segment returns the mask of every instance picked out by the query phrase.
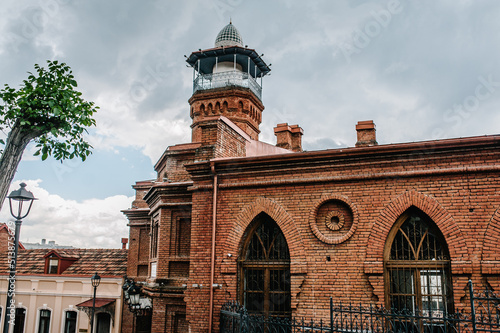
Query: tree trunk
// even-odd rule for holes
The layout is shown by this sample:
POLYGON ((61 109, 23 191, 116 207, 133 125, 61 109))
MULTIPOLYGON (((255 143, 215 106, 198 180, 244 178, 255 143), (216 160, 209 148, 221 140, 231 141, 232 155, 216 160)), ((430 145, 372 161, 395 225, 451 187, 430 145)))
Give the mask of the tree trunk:
POLYGON ((0 159, 0 212, 1 210, 11 183, 14 177, 19 164, 22 158, 23 153, 26 147, 31 140, 40 135, 40 133, 23 131, 18 122, 16 122, 8 135, 4 151, 0 159))

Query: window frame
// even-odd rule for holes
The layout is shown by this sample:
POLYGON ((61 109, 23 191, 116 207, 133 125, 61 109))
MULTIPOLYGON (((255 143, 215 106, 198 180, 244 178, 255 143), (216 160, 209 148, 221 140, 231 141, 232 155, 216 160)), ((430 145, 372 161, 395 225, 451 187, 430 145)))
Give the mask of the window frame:
POLYGON ((51 331, 52 317, 52 310, 48 308, 40 308, 39 310, 38 308, 37 321, 37 326, 36 324, 37 329, 37 333, 48 333, 51 331), (42 317, 42 312, 43 312, 46 311, 50 314, 47 316, 49 317, 45 316, 42 317), (46 326, 46 331, 44 331, 42 325, 46 326))
MULTIPOLYGON (((452 313, 454 309, 451 270, 451 261, 447 244, 443 234, 439 228, 429 216, 419 209, 415 207, 411 207, 398 218, 389 233, 386 242, 384 250, 384 285, 385 305, 387 309, 394 310, 390 300, 392 296, 409 296, 414 294, 415 298, 413 302, 414 309, 406 309, 414 313, 416 308, 420 309, 424 315, 426 310, 423 305, 425 298, 442 297, 442 301, 444 305, 443 313, 452 313), (433 236, 437 238, 447 259, 437 260, 423 260, 418 257, 414 259, 396 260, 390 258, 393 244, 398 233, 407 220, 416 215, 427 224, 428 230, 434 231, 433 236), (412 285, 414 289, 414 293, 402 293, 398 294, 391 291, 391 287, 392 279, 391 274, 398 270, 410 272, 412 276, 412 285), (426 271, 441 271, 441 294, 425 294, 422 290, 422 273, 426 273, 426 271)), ((421 238, 420 242, 423 242, 425 237, 428 237, 427 231, 421 238)), ((420 252, 420 246, 416 251, 417 256, 420 252)), ((398 312, 402 309, 394 309, 398 312)))
MULTIPOLYGON (((291 317, 292 312, 291 305, 291 280, 290 267, 291 261, 288 243, 284 234, 278 224, 268 214, 262 213, 254 218, 247 229, 241 248, 240 255, 238 258, 238 297, 240 304, 245 305, 249 313, 263 315, 266 317, 270 316, 274 316, 287 318, 291 317), (266 223, 272 223, 282 236, 285 243, 288 259, 284 260, 246 260, 250 244, 254 235, 261 226, 266 223), (262 311, 250 310, 246 304, 246 294, 249 290, 246 287, 248 283, 246 273, 248 269, 259 270, 263 270, 263 288, 262 292, 263 298, 263 302, 262 311), (271 275, 273 271, 284 271, 284 275, 287 280, 286 284, 285 291, 271 290, 271 275), (286 311, 271 311, 271 295, 278 295, 283 294, 288 298, 287 302, 286 311)), ((271 243, 269 249, 275 244, 271 243)))
POLYGON ((67 309, 63 312, 62 325, 62 332, 65 333, 77 333, 78 327, 78 311, 77 311, 74 309, 67 309), (72 312, 76 315, 74 319, 75 327, 75 331, 73 332, 69 332, 67 331, 68 321, 67 314, 70 312, 72 312))

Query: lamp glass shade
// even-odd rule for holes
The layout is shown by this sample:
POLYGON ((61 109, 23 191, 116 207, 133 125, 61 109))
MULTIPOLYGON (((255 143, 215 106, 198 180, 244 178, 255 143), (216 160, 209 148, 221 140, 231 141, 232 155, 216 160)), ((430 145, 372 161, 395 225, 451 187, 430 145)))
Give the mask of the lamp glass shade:
POLYGON ((9 199, 10 209, 11 215, 15 218, 19 220, 25 218, 29 213, 31 209, 34 200, 38 200, 34 196, 32 192, 26 190, 26 183, 21 183, 19 189, 11 192, 7 197, 9 199), (16 203, 17 201, 17 208, 14 212, 13 202, 16 203))
POLYGON ((91 278, 91 282, 93 287, 98 287, 100 283, 101 278, 96 272, 91 278))

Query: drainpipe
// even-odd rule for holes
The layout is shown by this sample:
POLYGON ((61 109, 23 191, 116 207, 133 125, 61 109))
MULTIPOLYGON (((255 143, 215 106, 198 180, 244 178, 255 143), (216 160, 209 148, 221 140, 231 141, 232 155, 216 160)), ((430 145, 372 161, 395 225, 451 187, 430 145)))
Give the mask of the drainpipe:
POLYGON ((216 222, 217 218, 216 214, 217 210, 217 197, 218 177, 215 171, 215 165, 212 161, 211 170, 214 176, 213 185, 213 200, 212 207, 213 205, 212 218, 212 242, 211 261, 210 286, 209 284, 210 290, 209 317, 209 333, 212 333, 213 319, 214 292, 214 288, 213 287, 214 283, 215 267, 215 257, 216 235, 216 222))

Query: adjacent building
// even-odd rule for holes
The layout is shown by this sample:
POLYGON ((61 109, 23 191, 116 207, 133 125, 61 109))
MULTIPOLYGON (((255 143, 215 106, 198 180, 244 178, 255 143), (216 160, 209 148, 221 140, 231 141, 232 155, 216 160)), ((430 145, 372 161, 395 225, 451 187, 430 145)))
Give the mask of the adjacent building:
MULTIPOLYGON (((11 325, 11 332, 17 333, 30 332, 50 332, 79 333, 90 332, 90 320, 93 303, 93 288, 91 284, 91 277, 97 272, 101 278, 100 283, 96 290, 94 332, 101 333, 121 333, 122 313, 123 302, 122 296, 123 277, 126 271, 127 249, 33 249, 29 250, 21 248, 18 255, 15 294, 15 325, 11 325)), ((5 259, 0 264, 0 309, 2 314, 0 322, 3 328, 5 317, 7 282, 7 254, 5 250, 0 257, 5 259)), ((9 230, 0 228, 0 234, 4 234, 9 230)))
POLYGON ((154 167, 158 178, 135 183, 136 197, 131 208, 123 211, 129 219, 130 235, 127 276, 142 284, 142 297, 151 300, 153 310, 140 319, 152 325, 140 327, 145 332, 217 332, 220 307, 228 300, 238 300, 251 313, 287 317, 328 318, 329 299, 376 305, 397 309, 428 308, 436 312, 452 312, 464 308, 467 297, 466 284, 470 278, 476 286, 500 291, 500 135, 394 144, 377 145, 375 124, 371 121, 361 121, 354 125, 357 142, 348 148, 303 152, 301 143, 303 131, 298 125, 278 124, 274 129, 278 144, 272 145, 259 141, 260 124, 264 115, 261 80, 271 70, 258 52, 245 46, 237 30, 231 22, 218 34, 214 47, 193 52, 186 61, 194 70, 193 93, 187 110, 192 118, 192 142, 169 146, 154 167))

